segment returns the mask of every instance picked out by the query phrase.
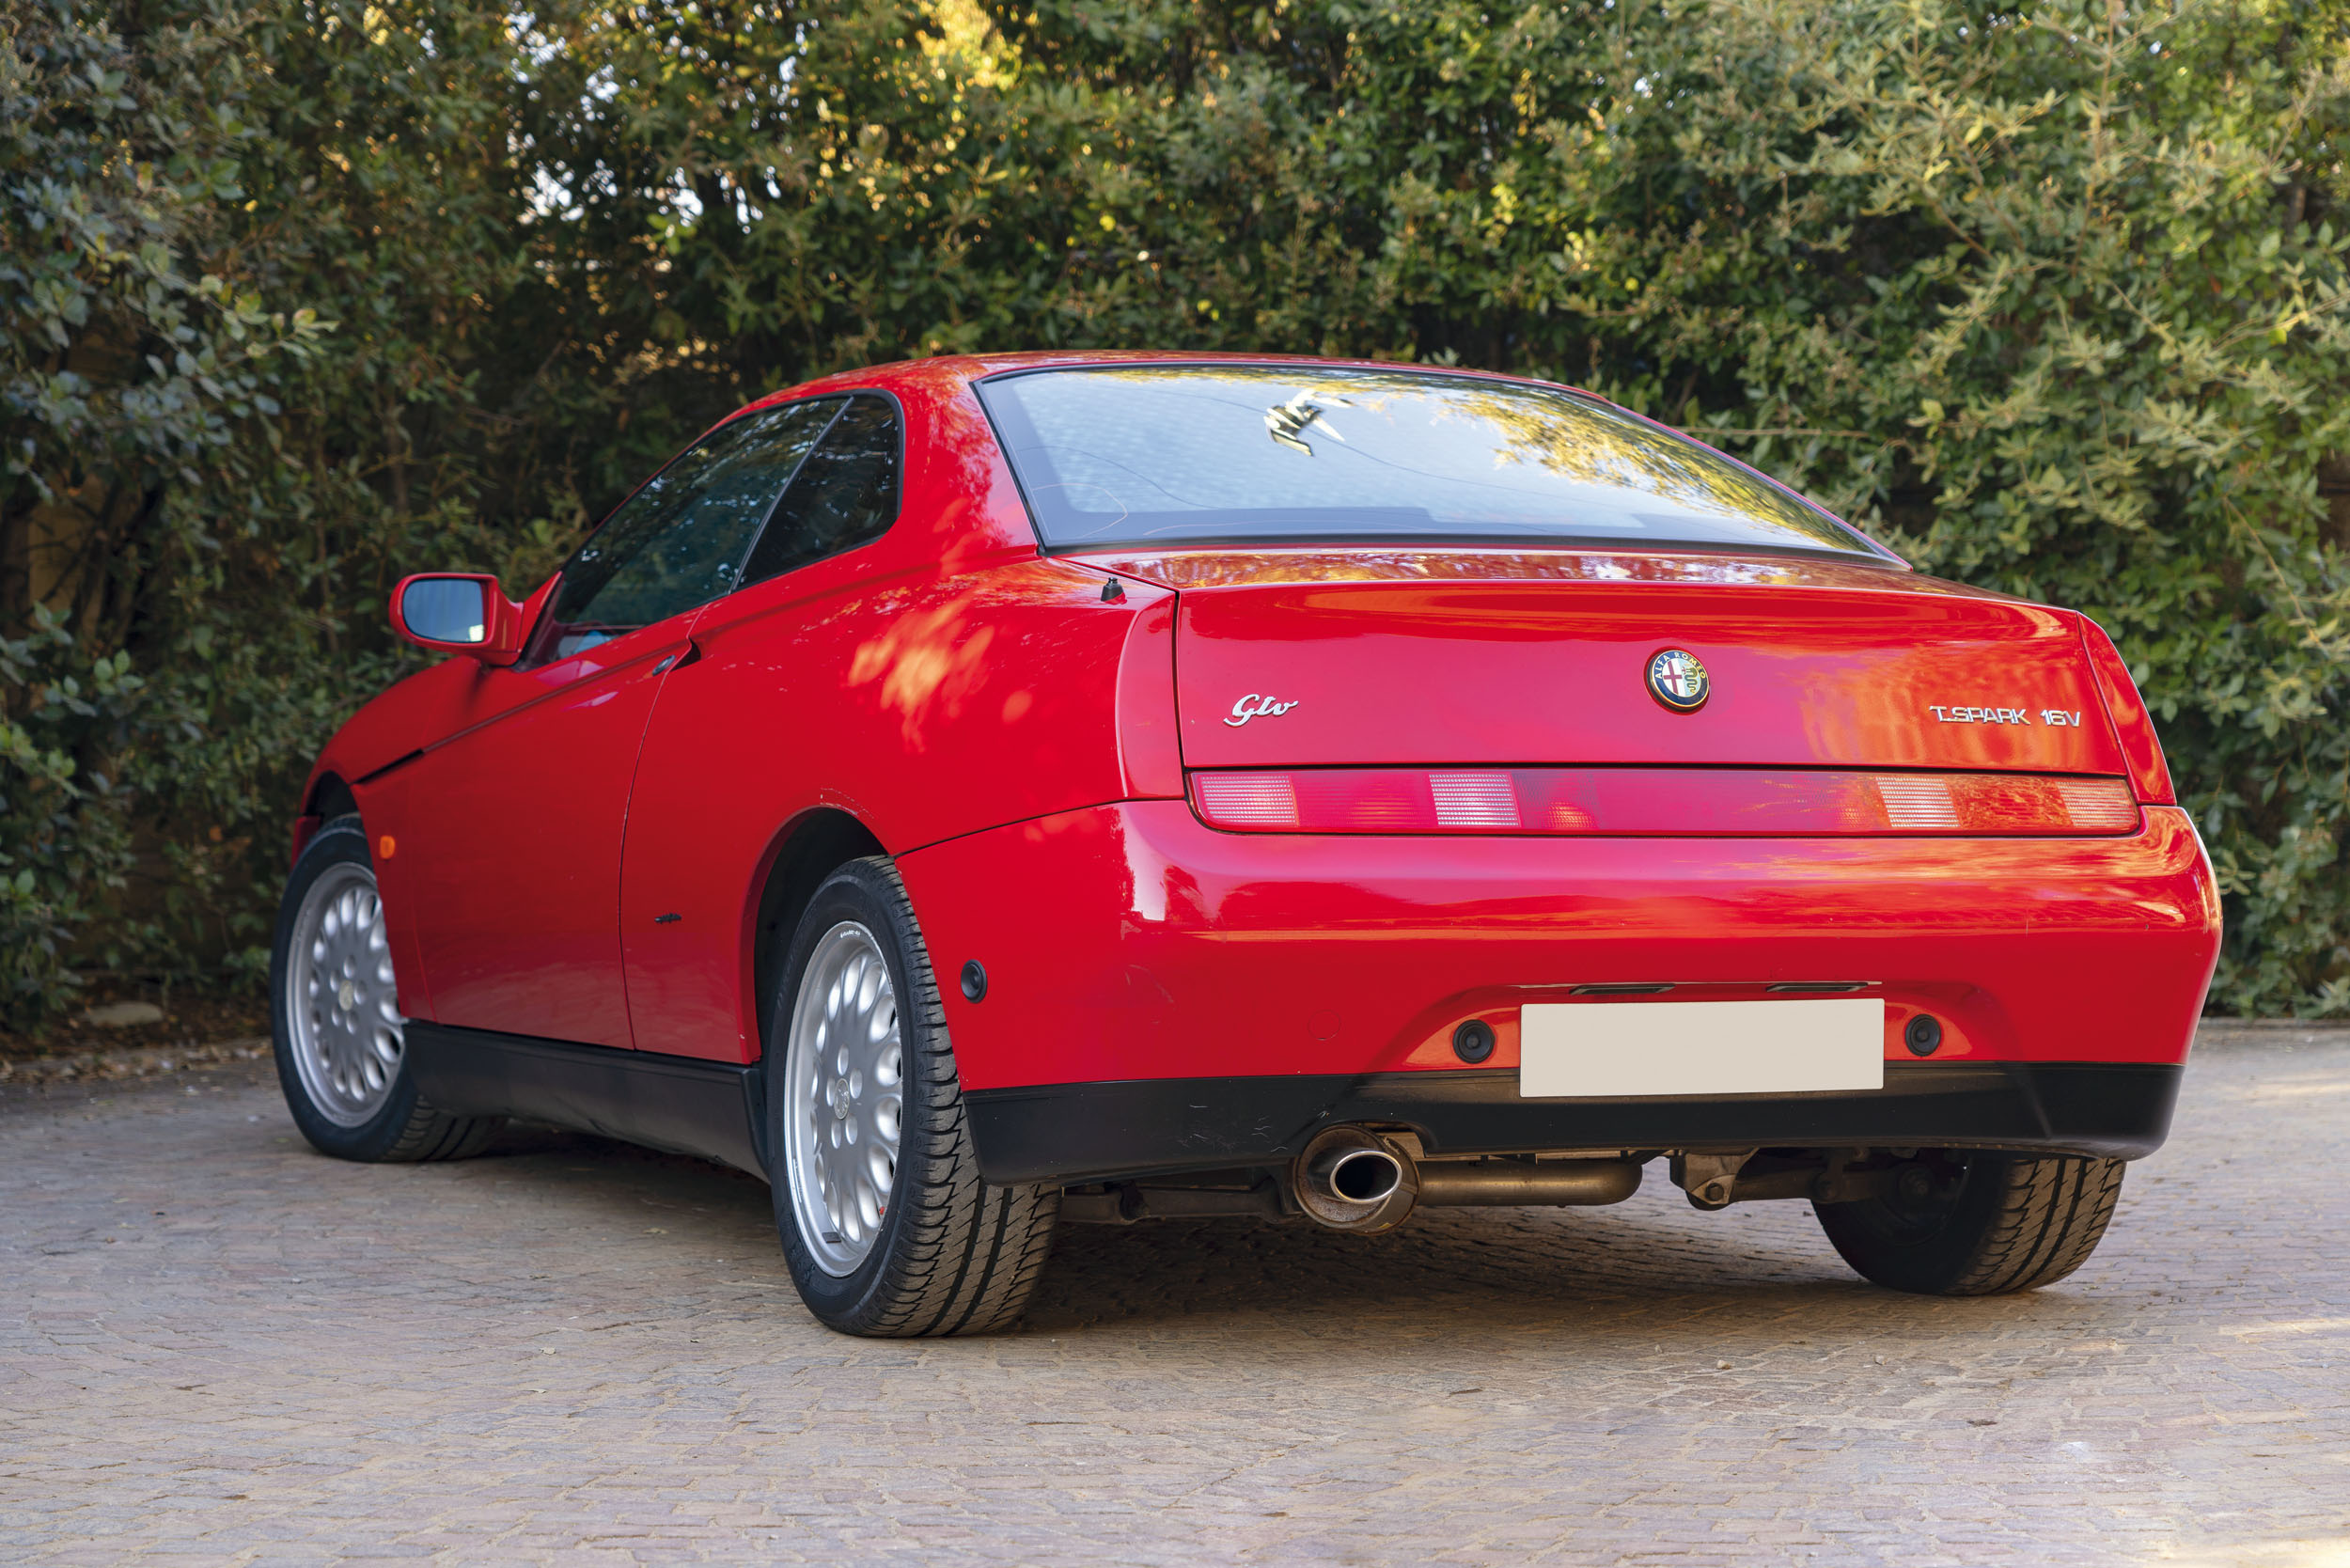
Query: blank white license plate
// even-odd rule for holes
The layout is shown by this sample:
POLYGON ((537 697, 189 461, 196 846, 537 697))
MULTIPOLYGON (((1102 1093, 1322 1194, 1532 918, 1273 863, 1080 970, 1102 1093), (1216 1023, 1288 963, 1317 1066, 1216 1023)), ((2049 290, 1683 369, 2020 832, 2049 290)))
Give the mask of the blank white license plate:
POLYGON ((1749 1094, 1871 1090, 1883 1088, 1884 1002, 1872 997, 1759 1001, 1528 1004, 1521 1011, 1520 1095, 1525 1098, 1749 1094))

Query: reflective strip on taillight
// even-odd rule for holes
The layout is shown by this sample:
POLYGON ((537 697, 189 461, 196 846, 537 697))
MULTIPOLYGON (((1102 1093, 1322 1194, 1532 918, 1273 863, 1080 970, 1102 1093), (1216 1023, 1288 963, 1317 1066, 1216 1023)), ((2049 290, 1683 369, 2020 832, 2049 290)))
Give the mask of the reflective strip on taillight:
POLYGON ((1193 776, 1198 810, 1207 820, 1218 825, 1235 827, 1296 827, 1301 825, 1296 796, 1290 776, 1282 774, 1204 773, 1193 776))
POLYGON ((1427 775, 1436 824, 1445 828, 1516 829, 1522 824, 1512 776, 1502 772, 1445 772, 1427 775))
POLYGON ((1983 774, 1624 767, 1498 770, 1317 769, 1193 773, 1194 808, 1209 825, 1230 830, 1329 833, 1507 833, 1687 836, 1935 835, 2070 835, 2127 833, 2138 826, 2138 807, 2123 778, 1983 774))
POLYGON ((1875 782, 1890 828, 1901 831, 1956 831, 1961 824, 1949 785, 1940 777, 1930 776, 1880 776, 1875 782))
POLYGON ((2131 830, 2138 825, 2138 812, 2129 792, 2111 779, 2091 780, 2059 779, 2055 786, 2075 826, 2091 831, 2116 832, 2131 830))

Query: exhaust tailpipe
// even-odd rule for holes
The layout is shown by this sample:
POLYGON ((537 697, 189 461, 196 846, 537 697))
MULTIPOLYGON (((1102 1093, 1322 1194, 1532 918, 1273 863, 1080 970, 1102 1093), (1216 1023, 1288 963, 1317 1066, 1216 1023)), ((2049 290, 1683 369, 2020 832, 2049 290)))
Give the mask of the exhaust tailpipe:
POLYGON ((1416 1200, 1415 1163, 1402 1146, 1361 1126, 1339 1126, 1325 1129, 1309 1141, 1292 1166, 1292 1187, 1300 1207, 1320 1225, 1335 1230, 1371 1233, 1392 1230, 1409 1215, 1416 1200))
POLYGON ((1418 1165, 1418 1203, 1431 1206, 1555 1206, 1612 1204, 1630 1199, 1641 1184, 1642 1165, 1630 1160, 1566 1159, 1535 1163, 1519 1160, 1425 1162, 1418 1165))
POLYGON ((1417 1140, 1408 1135, 1387 1136, 1358 1126, 1337 1126, 1319 1133, 1292 1163, 1290 1187, 1307 1215, 1326 1228, 1370 1234, 1400 1226, 1416 1206, 1574 1206, 1612 1204, 1631 1198, 1641 1184, 1642 1164, 1630 1159, 1418 1159, 1417 1140))
POLYGON ((1354 1203, 1376 1203, 1387 1198, 1401 1183, 1404 1166, 1397 1155, 1384 1149, 1355 1148, 1325 1153, 1308 1172, 1318 1191, 1328 1199, 1354 1203))

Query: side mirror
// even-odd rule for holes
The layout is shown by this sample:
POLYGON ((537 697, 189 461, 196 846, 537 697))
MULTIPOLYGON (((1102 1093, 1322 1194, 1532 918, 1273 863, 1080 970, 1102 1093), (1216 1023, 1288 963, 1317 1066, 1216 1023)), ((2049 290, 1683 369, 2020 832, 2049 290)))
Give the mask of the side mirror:
POLYGON ((495 577, 484 574, 427 573, 409 576, 399 583, 391 595, 390 619, 395 631, 411 642, 433 651, 469 654, 491 666, 510 666, 519 655, 522 634, 520 608, 505 597, 495 577))

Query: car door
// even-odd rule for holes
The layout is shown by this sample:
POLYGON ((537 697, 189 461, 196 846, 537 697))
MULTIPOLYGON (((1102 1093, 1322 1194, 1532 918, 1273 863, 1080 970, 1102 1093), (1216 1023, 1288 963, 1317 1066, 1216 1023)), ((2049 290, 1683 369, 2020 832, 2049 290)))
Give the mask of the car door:
POLYGON ((711 432, 636 491, 572 557, 523 658, 511 670, 484 669, 481 711, 494 715, 431 749, 412 764, 400 852, 415 914, 416 949, 434 1018, 443 1024, 608 1046, 632 1045, 618 932, 619 868, 628 796, 647 718, 661 681, 687 652, 691 613, 737 586, 748 550, 791 477, 838 404, 827 409, 802 404, 752 412, 711 432))
POLYGON ((634 1037, 641 1049, 731 1061, 754 1059, 758 1037, 745 1013, 749 932, 744 903, 785 805, 804 797, 822 759, 809 751, 807 717, 824 682, 839 683, 845 673, 820 624, 854 576, 852 563, 833 558, 880 537, 897 518, 903 457, 902 421, 893 400, 862 393, 842 407, 778 504, 745 568, 743 591, 704 610, 692 630, 698 657, 666 683, 647 730, 631 805, 621 890, 621 931, 634 1037))

